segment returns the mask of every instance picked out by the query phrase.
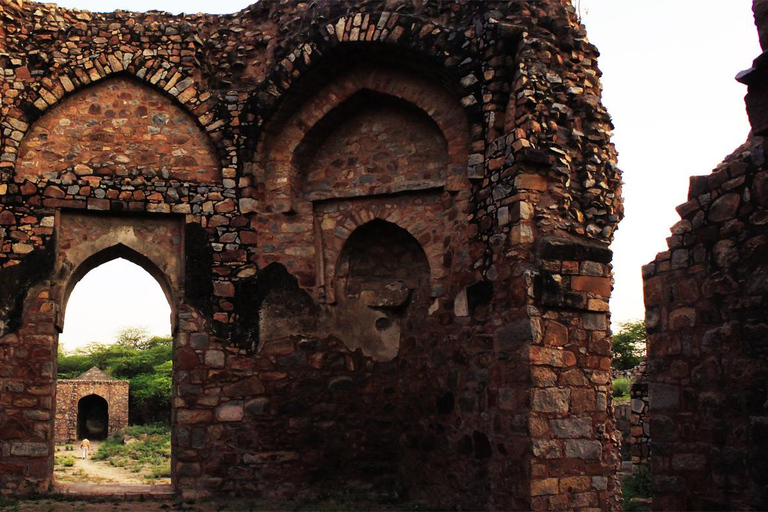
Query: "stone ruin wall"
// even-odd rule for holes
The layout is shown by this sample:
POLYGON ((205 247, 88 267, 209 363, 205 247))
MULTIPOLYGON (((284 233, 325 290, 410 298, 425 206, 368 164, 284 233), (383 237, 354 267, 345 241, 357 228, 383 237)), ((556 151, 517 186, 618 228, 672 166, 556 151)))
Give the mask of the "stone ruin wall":
POLYGON ((58 380, 56 384, 56 400, 54 441, 57 445, 78 441, 78 404, 81 399, 90 395, 96 395, 106 400, 108 407, 108 431, 110 436, 129 425, 129 382, 116 380, 89 380, 69 379, 67 380, 58 380))
POLYGON ((261 2, 235 15, 94 14, 13 0, 2 0, 0 11, 0 200, 0 321, 0 493, 46 492, 52 482, 57 332, 65 327, 66 298, 85 272, 114 257, 127 257, 155 276, 172 304, 174 332, 173 483, 179 495, 315 496, 332 489, 426 500, 437 506, 514 509, 613 509, 618 506, 617 449, 611 402, 608 300, 611 291, 610 240, 623 212, 609 118, 601 105, 597 51, 589 44, 569 2, 557 0, 497 2, 261 2), (396 261, 372 267, 385 253, 396 261))
POLYGON ((661 509, 709 509, 751 506, 763 507, 767 503, 768 417, 766 409, 768 367, 766 363, 766 302, 768 295, 768 234, 765 227, 768 216, 768 172, 764 160, 763 137, 753 137, 709 176, 692 177, 689 201, 678 207, 682 220, 673 227, 669 248, 643 269, 648 336, 648 378, 650 399, 653 473, 656 488, 655 507, 661 509))
MULTIPOLYGON (((655 487, 654 510, 760 510, 768 508, 768 344, 768 165, 766 159, 768 76, 764 54, 739 79, 750 86, 746 101, 752 129, 749 139, 709 175, 691 177, 688 201, 677 207, 681 220, 672 227, 672 235, 667 239, 669 248, 643 269, 648 338, 647 377, 650 399, 650 424, 653 453, 651 463, 655 487)), ((763 49, 766 45, 768 2, 757 0, 754 6, 763 49)))

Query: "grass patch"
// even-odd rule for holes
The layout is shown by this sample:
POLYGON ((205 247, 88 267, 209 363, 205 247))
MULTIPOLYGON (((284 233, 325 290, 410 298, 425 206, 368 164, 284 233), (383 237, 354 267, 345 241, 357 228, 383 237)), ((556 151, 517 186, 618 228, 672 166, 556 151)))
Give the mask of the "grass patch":
POLYGON ((71 467, 75 465, 76 461, 75 457, 68 455, 56 455, 55 460, 55 465, 59 465, 65 467, 71 467))
POLYGON ((622 480, 622 493, 624 500, 624 505, 623 510, 626 512, 645 512, 651 510, 650 504, 645 501, 653 497, 653 490, 652 477, 649 466, 645 465, 639 465, 636 469, 635 473, 627 477, 622 480))
POLYGON ((162 478, 170 478, 171 439, 169 426, 165 424, 152 424, 152 425, 128 427, 118 432, 101 443, 97 451, 93 456, 92 460, 103 460, 113 466, 125 468, 136 473, 142 473, 146 479, 152 481, 162 478))
POLYGON ((629 378, 624 377, 620 377, 613 380, 613 397, 615 402, 626 402, 630 400, 630 396, 631 382, 629 378))

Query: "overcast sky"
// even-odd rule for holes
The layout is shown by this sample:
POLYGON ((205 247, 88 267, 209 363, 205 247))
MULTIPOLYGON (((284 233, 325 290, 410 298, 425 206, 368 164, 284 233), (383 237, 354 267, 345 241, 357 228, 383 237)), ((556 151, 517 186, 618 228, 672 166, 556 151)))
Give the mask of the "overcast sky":
MULTIPOLYGON (((742 101, 747 89, 733 80, 737 72, 750 66, 752 60, 760 53, 749 0, 576 0, 590 39, 602 51, 598 63, 603 73, 604 102, 615 121, 614 141, 619 152, 619 166, 624 172, 625 219, 621 224, 614 244, 615 288, 611 306, 614 323, 643 318, 641 266, 652 260, 657 252, 665 250, 670 227, 679 220, 675 206, 686 201, 689 176, 707 174, 747 138, 749 127, 742 101)), ((158 284, 140 268, 121 259, 98 268, 88 274, 74 290, 67 309, 65 331, 60 339, 67 350, 90 341, 113 341, 115 332, 123 326, 145 326, 154 334, 168 334, 170 309, 158 284)), ((252 2, 228 0, 209 2, 166 0, 65 0, 58 5, 98 11, 159 9, 175 13, 184 12, 232 13, 245 7, 252 2)))

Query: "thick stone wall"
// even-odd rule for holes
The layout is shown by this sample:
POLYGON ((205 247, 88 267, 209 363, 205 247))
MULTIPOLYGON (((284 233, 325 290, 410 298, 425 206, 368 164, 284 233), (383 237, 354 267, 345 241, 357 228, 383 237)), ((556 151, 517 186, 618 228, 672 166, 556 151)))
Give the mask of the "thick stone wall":
MULTIPOLYGON (((768 509, 768 413, 765 406, 768 395, 768 349, 766 342, 768 311, 768 171, 766 154, 764 97, 768 88, 765 54, 754 61, 754 67, 738 77, 749 86, 746 102, 753 130, 747 141, 709 175, 691 177, 688 201, 676 208, 682 219, 671 228, 672 235, 667 239, 669 250, 658 254, 655 260, 643 268, 648 344, 647 373, 652 454, 651 463, 655 486, 654 509, 677 510, 768 509)), ((756 0, 755 11, 763 44, 765 28, 765 1, 756 0)))
POLYGON ((763 138, 752 138, 709 176, 692 177, 689 201, 678 207, 682 220, 672 228, 668 251, 661 253, 643 269, 648 337, 648 376, 650 400, 653 474, 656 486, 655 508, 662 509, 765 508, 768 504, 765 462, 768 456, 766 400, 768 369, 765 356, 766 317, 768 237, 766 230, 768 170, 765 166, 763 138))
POLYGON ((94 14, 12 0, 2 0, 0 139, 0 274, 0 489, 4 494, 48 490, 52 477, 57 332, 64 327, 67 291, 92 267, 117 256, 132 259, 155 276, 172 304, 174 329, 173 484, 181 496, 245 494, 275 498, 317 495, 339 489, 428 500, 434 506, 480 509, 613 509, 618 506, 617 449, 611 401, 608 301, 611 291, 610 240, 623 212, 609 118, 601 105, 596 55, 567 0, 524 0, 505 2, 261 2, 235 15, 94 14))

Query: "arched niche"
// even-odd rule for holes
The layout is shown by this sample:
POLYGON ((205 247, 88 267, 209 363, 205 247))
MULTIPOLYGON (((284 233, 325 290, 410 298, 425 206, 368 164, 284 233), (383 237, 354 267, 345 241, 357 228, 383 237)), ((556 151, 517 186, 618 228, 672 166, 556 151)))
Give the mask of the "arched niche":
POLYGON ((421 245, 408 231, 393 223, 378 219, 374 219, 355 230, 345 243, 336 266, 336 292, 337 304, 331 311, 331 331, 336 334, 352 349, 360 348, 365 354, 377 360, 390 360, 398 356, 402 334, 414 328, 413 321, 425 318, 430 299, 430 263, 421 245))
POLYGON ((301 196, 311 200, 357 196, 444 185, 448 166, 448 141, 438 125, 428 114, 411 103, 388 94, 362 89, 332 110, 309 131, 295 151, 292 164, 298 171, 297 180, 301 196))
POLYGON ((221 183, 221 175, 219 163, 213 140, 191 114, 166 94, 125 74, 117 74, 97 82, 65 97, 33 123, 20 145, 16 168, 16 176, 34 181, 59 179, 63 173, 73 172, 79 179, 91 176, 140 176, 146 179, 175 179, 186 182, 221 183))
POLYGON ((91 439, 105 439, 109 433, 109 404, 106 399, 96 394, 90 394, 79 399, 77 406, 77 438, 82 439, 86 438, 91 439))
MULTIPOLYGON (((339 144, 339 135, 349 135, 355 123, 371 126, 376 124, 391 125, 391 120, 381 121, 380 114, 393 115, 401 119, 406 118, 410 127, 419 126, 418 135, 430 140, 442 139, 434 145, 441 145, 440 155, 435 155, 435 150, 426 150, 436 161, 428 165, 443 168, 430 174, 438 176, 436 180, 405 179, 401 187, 389 185, 372 191, 367 187, 345 192, 348 196, 425 189, 442 186, 453 190, 467 186, 467 160, 470 148, 467 118, 462 106, 450 91, 431 79, 412 71, 391 66, 374 65, 361 65, 346 73, 340 75, 298 106, 291 102, 292 114, 278 113, 275 122, 268 127, 259 154, 264 171, 267 205, 272 211, 288 213, 294 211, 297 203, 303 200, 302 167, 311 173, 314 165, 313 157, 333 153, 331 148, 323 148, 321 142, 332 142, 339 144), (376 116, 366 117, 372 109, 376 116), (328 135, 328 127, 333 128, 328 135)), ((339 196, 333 192, 314 197, 320 199, 339 196)), ((392 137, 400 137, 391 127, 385 132, 392 137)))
POLYGON ((345 243, 337 264, 336 277, 339 288, 337 295, 349 298, 362 298, 369 307, 400 308, 407 305, 412 299, 423 300, 428 299, 430 284, 430 265, 422 246, 408 231, 393 223, 379 219, 375 219, 356 229, 349 237, 345 243), (428 292, 426 296, 411 297, 414 293, 418 295, 424 291, 428 292))

